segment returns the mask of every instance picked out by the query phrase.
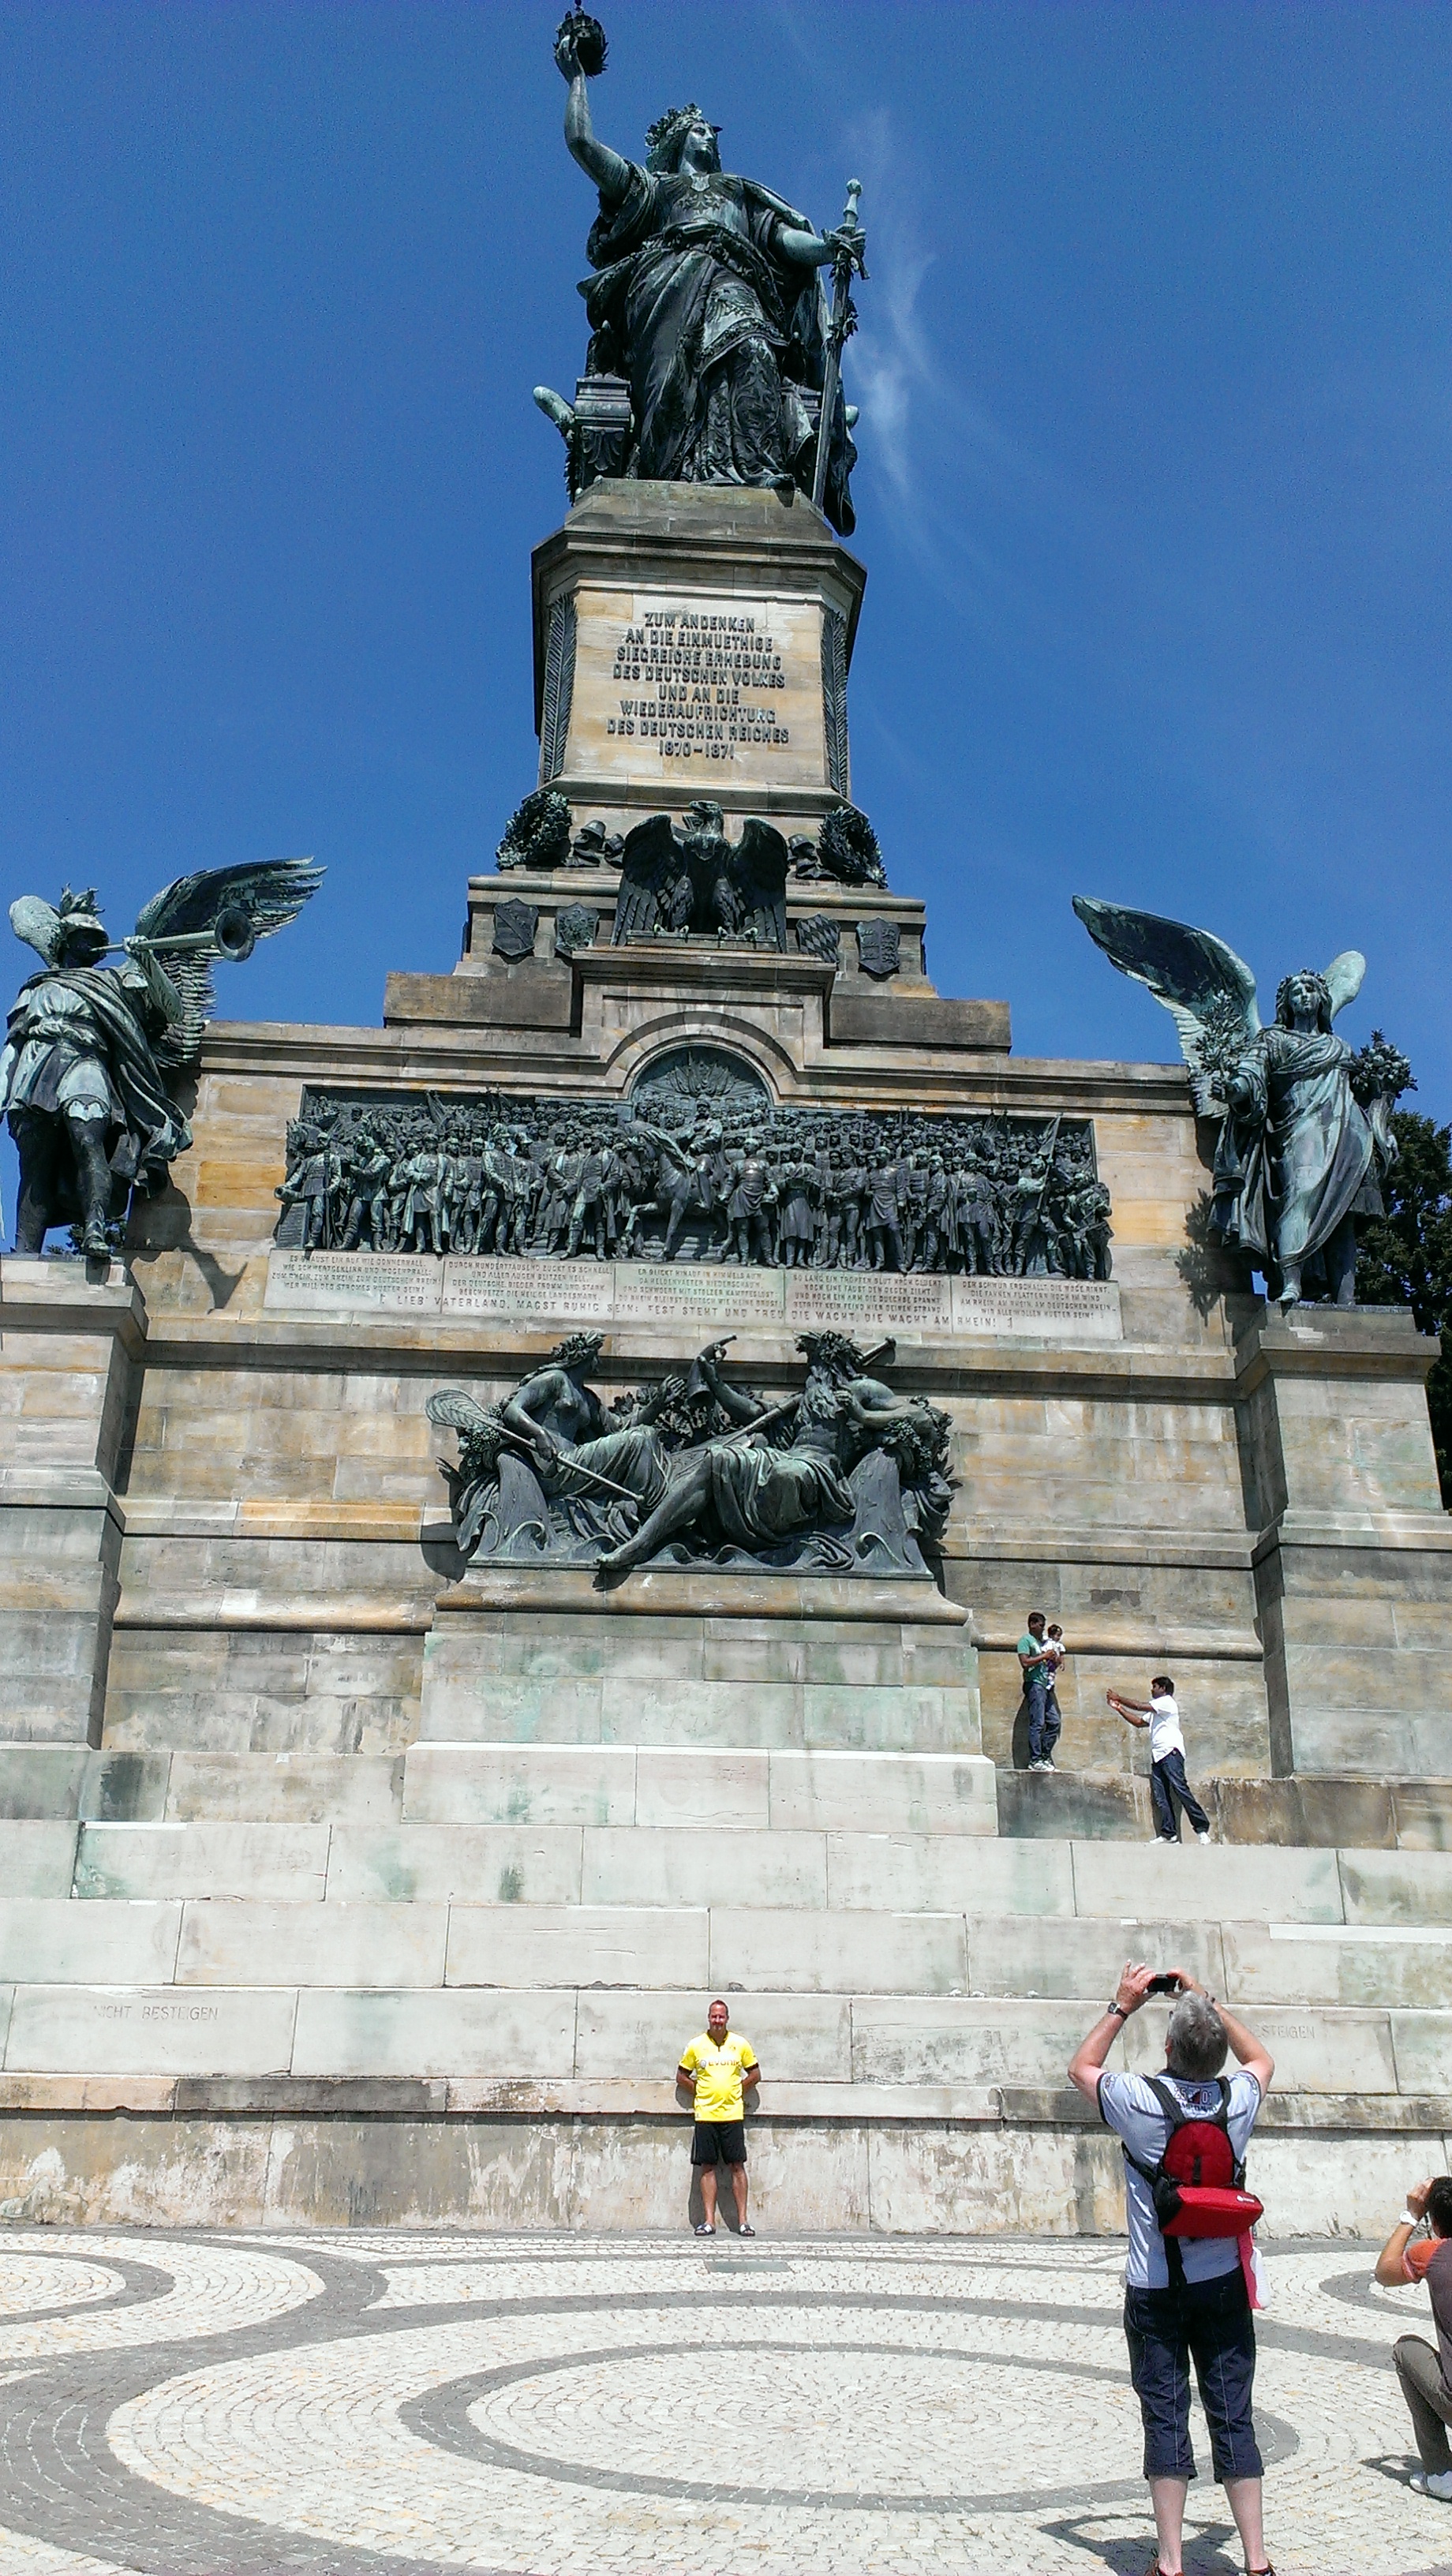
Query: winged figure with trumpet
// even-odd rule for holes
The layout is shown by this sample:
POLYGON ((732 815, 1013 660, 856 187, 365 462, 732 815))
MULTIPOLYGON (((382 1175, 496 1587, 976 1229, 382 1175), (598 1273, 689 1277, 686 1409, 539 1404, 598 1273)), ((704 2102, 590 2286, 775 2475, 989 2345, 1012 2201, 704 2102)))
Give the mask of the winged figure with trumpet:
POLYGON ((1414 1086, 1408 1061, 1377 1031, 1359 1052, 1334 1032, 1333 1021, 1360 991, 1367 965, 1359 951, 1343 951, 1322 971, 1302 968, 1281 980, 1270 1026, 1260 1024, 1255 974, 1229 946, 1208 931, 1076 895, 1073 909, 1114 965, 1154 993, 1174 1019, 1199 1116, 1218 1119, 1211 1231, 1220 1243, 1245 1255, 1266 1280, 1269 1294, 1288 1308, 1318 1291, 1344 1307, 1355 1303, 1356 1216, 1383 1213, 1380 1183, 1397 1155, 1390 1114, 1400 1093, 1414 1086))
POLYGON ((133 1186, 152 1194, 165 1186, 171 1162, 191 1144, 190 1130, 167 1085, 194 1060, 214 1002, 210 969, 219 960, 242 962, 262 938, 288 926, 319 886, 323 872, 306 859, 243 863, 181 877, 149 899, 128 938, 109 941, 94 890, 62 892, 58 906, 28 895, 10 905, 11 928, 42 957, 42 969, 25 982, 10 1013, 0 1064, 0 1100, 20 1157, 21 1175, 15 1249, 39 1254, 50 1227, 77 1224, 87 1258, 106 1258, 109 1223, 125 1209, 133 1186))

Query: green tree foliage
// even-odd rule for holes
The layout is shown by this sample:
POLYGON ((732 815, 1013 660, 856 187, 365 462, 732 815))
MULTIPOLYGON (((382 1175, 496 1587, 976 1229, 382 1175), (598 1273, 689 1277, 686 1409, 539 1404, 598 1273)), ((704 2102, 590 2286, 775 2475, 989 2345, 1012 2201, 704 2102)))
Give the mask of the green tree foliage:
MULTIPOLYGON (((1364 1224, 1359 1235, 1356 1281, 1358 1303, 1409 1305, 1420 1331, 1452 1335, 1452 1126, 1438 1127, 1430 1117, 1403 1110, 1392 1118, 1400 1154, 1383 1187, 1387 1215, 1364 1224)), ((1444 1505, 1452 1509, 1452 1357, 1446 1348, 1430 1374, 1427 1390, 1444 1505)))

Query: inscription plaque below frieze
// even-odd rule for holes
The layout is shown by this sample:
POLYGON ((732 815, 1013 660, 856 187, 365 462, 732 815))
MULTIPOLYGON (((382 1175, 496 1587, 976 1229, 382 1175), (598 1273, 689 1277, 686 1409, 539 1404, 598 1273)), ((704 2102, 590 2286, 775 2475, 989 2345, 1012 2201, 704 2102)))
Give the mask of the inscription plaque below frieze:
POLYGON ((1112 1284, 1054 1280, 972 1278, 920 1273, 755 1270, 726 1264, 664 1264, 415 1256, 278 1250, 270 1255, 263 1309, 270 1313, 438 1317, 443 1323, 492 1318, 524 1328, 562 1323, 688 1325, 706 1333, 749 1326, 943 1335, 957 1333, 1080 1342, 1122 1339, 1119 1290, 1112 1284))
POLYGON ((263 1310, 315 1313, 439 1314, 443 1263, 430 1256, 352 1252, 279 1250, 270 1254, 263 1310))
POLYGON ((476 1258, 450 1257, 442 1262, 442 1310, 445 1317, 496 1316, 528 1324, 536 1315, 586 1321, 611 1318, 615 1312, 610 1265, 586 1261, 565 1262, 484 1256, 476 1258))
POLYGON ((1060 1340, 1118 1341, 1124 1338, 1119 1289, 1116 1284, 1065 1279, 1007 1278, 956 1276, 947 1284, 952 1290, 952 1329, 965 1334, 1013 1335, 1060 1340))
POLYGON ((796 1270, 784 1274, 787 1322, 799 1328, 853 1329, 865 1325, 943 1333, 951 1328, 951 1280, 943 1274, 796 1270))
POLYGON ((709 1331, 719 1322, 780 1323, 783 1312, 783 1273, 715 1265, 662 1266, 618 1263, 614 1267, 616 1316, 621 1320, 699 1323, 709 1331))

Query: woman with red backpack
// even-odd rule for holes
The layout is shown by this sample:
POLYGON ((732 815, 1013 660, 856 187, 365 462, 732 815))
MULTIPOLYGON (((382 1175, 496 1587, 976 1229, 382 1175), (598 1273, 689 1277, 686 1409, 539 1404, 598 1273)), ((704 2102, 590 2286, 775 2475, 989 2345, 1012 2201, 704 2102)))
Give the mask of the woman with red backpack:
POLYGON ((1190 2366, 1192 2359, 1210 2431, 1215 2476, 1223 2485, 1245 2549, 1247 2576, 1272 2576, 1262 2532, 1262 2463, 1251 2416, 1255 2352, 1252 2306, 1258 2304, 1251 2233, 1262 2206, 1244 2188, 1244 2157, 1274 2066, 1266 2049, 1186 1972, 1132 1964, 1124 1970, 1114 1999, 1081 2044, 1068 2069, 1070 2081, 1093 2102, 1123 2143, 1129 2235, 1124 2324, 1145 2433, 1144 2472, 1150 2486, 1158 2538, 1149 2576, 1181 2576, 1183 2516, 1189 2481, 1196 2473, 1188 2426, 1190 2366), (1103 2072, 1104 2062, 1123 2025, 1152 1995, 1176 1995, 1166 2034, 1166 2072, 1157 2078, 1103 2072), (1239 2070, 1227 2081, 1220 2071, 1232 2050, 1239 2070))

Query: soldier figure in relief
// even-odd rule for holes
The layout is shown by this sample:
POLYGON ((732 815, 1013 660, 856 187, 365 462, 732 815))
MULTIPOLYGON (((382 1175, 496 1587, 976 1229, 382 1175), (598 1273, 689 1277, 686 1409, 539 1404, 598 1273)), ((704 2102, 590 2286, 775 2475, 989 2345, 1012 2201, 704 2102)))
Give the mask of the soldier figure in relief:
POLYGON ((329 1245, 335 1240, 337 1215, 344 1198, 343 1159, 327 1137, 319 1133, 309 1139, 294 1187, 290 1179, 278 1193, 285 1203, 294 1194, 305 1207, 304 1241, 309 1249, 329 1245))
POLYGON ((348 1250, 357 1249, 366 1226, 375 1241, 383 1221, 392 1162, 390 1155, 366 1127, 358 1133, 347 1174, 348 1204, 341 1248, 348 1250))
POLYGON ((596 1145, 587 1147, 580 1159, 579 1174, 571 1211, 566 1257, 575 1258, 587 1233, 592 1239, 596 1257, 602 1260, 607 1257, 607 1210, 606 1203, 607 1159, 605 1150, 596 1145))
POLYGON ((747 1135, 731 1166, 726 1211, 730 1236, 734 1243, 734 1257, 741 1265, 772 1260, 771 1210, 774 1194, 769 1168, 761 1158, 761 1140, 755 1133, 747 1135))

